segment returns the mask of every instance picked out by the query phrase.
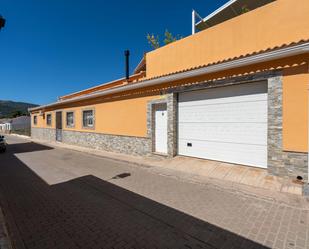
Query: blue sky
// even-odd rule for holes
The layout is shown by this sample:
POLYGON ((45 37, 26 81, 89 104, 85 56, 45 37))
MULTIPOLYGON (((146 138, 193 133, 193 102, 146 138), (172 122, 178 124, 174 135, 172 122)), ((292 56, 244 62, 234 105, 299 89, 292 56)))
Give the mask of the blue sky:
POLYGON ((123 51, 129 48, 131 52, 131 72, 139 61, 143 53, 150 50, 146 37, 147 33, 163 34, 166 28, 176 35, 189 36, 191 31, 191 12, 194 8, 203 16, 205 16, 226 2, 226 0, 193 0, 171 1, 161 0, 151 1, 129 0, 125 1, 73 0, 0 0, 0 14, 7 19, 7 25, 0 33, 0 100, 8 100, 21 101, 39 104, 49 103, 55 101, 57 97, 66 94, 119 78, 124 77, 124 64, 123 51))

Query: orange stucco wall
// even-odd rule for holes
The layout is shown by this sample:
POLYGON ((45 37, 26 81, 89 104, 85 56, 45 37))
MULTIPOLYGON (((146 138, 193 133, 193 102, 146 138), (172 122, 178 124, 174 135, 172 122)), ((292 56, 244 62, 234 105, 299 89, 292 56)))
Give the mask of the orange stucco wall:
POLYGON ((309 23, 308 19, 309 13, 309 4, 308 0, 278 0, 274 2, 203 31, 146 54, 147 70, 147 78, 163 75, 182 70, 248 54, 270 48, 299 41, 303 39, 309 39, 309 23))
MULTIPOLYGON (((283 148, 288 151, 307 152, 308 146, 308 88, 309 80, 308 67, 309 55, 302 55, 264 63, 257 64, 253 66, 235 69, 177 82, 172 82, 155 87, 138 90, 142 95, 133 96, 131 93, 124 93, 125 97, 115 100, 116 95, 109 100, 105 99, 99 100, 93 103, 79 103, 69 107, 61 107, 63 114, 63 128, 69 130, 95 132, 109 134, 129 136, 146 137, 147 133, 147 102, 153 99, 160 98, 157 94, 160 90, 182 85, 188 85, 188 82, 202 82, 211 81, 215 79, 230 78, 275 69, 282 69, 284 73, 283 78, 283 148), (82 109, 93 108, 95 111, 95 129, 82 129, 82 109), (74 111, 75 115, 75 128, 70 128, 65 127, 65 111, 74 111), (151 96, 144 96, 147 94, 151 96)), ((38 115, 38 125, 32 127, 55 128, 55 110, 45 112, 45 117, 38 115), (46 126, 46 115, 52 112, 52 127, 46 126)))
POLYGON ((284 150, 290 151, 301 152, 308 152, 308 100, 309 78, 308 64, 292 69, 288 69, 284 70, 283 85, 283 146, 284 150))
MULTIPOLYGON (((147 102, 160 96, 154 96, 140 97, 100 103, 89 105, 86 104, 81 106, 62 108, 59 110, 63 111, 63 129, 66 130, 93 132, 116 135, 143 137, 147 137, 147 102), (93 109, 95 112, 95 124, 93 129, 82 128, 82 111, 87 109, 93 109), (66 127, 66 112, 73 111, 75 122, 74 128, 70 128, 66 127)), ((32 124, 33 127, 43 128, 47 128, 46 123, 41 116, 38 116, 38 125, 36 126, 32 124)), ((57 110, 53 110, 53 127, 55 127, 55 113, 57 110)))
POLYGON ((32 127, 49 128, 55 128, 55 116, 54 112, 45 112, 45 113, 44 117, 43 115, 39 115, 38 113, 35 113, 31 115, 31 123, 32 127), (47 114, 51 114, 52 116, 52 123, 49 127, 46 122, 46 118, 47 114), (37 125, 34 125, 33 120, 34 120, 33 116, 37 116, 37 125))

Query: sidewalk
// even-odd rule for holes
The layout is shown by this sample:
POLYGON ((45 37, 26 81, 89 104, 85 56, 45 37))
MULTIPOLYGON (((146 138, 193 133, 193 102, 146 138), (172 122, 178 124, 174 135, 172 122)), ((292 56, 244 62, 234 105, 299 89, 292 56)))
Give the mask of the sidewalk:
POLYGON ((266 170, 252 167, 243 166, 220 162, 188 157, 178 156, 174 158, 166 158, 156 155, 144 157, 140 156, 135 156, 104 151, 92 149, 55 142, 45 142, 28 138, 26 138, 36 143, 46 144, 52 147, 58 147, 98 156, 129 163, 148 168, 157 173, 195 182, 200 183, 204 183, 210 180, 221 187, 223 185, 228 188, 232 187, 240 190, 248 190, 259 193, 261 189, 263 193, 266 190, 297 195, 302 195, 303 191, 303 182, 293 182, 292 180, 268 175, 266 170))

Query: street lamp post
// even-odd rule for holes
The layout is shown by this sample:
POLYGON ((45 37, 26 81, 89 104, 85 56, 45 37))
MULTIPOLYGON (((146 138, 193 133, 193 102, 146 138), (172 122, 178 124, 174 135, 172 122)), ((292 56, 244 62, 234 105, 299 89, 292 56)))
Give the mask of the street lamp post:
POLYGON ((6 20, 0 15, 0 31, 5 25, 6 20))

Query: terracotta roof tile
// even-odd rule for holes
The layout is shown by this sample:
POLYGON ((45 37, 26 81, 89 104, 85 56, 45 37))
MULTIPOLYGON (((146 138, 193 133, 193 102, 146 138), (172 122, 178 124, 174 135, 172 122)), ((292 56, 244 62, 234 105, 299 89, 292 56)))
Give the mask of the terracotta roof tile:
POLYGON ((219 64, 226 62, 232 61, 237 59, 241 59, 249 56, 253 56, 259 54, 280 49, 285 48, 296 45, 301 45, 301 44, 309 42, 309 39, 303 39, 297 42, 293 42, 288 44, 284 44, 280 46, 276 46, 271 48, 269 48, 251 53, 248 53, 244 55, 232 57, 227 59, 218 61, 211 63, 205 64, 198 66, 185 69, 181 70, 166 74, 164 74, 157 76, 149 78, 147 78, 138 82, 139 83, 146 81, 155 79, 172 75, 176 74, 190 71, 206 67, 219 64))

